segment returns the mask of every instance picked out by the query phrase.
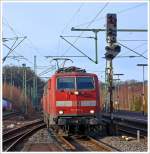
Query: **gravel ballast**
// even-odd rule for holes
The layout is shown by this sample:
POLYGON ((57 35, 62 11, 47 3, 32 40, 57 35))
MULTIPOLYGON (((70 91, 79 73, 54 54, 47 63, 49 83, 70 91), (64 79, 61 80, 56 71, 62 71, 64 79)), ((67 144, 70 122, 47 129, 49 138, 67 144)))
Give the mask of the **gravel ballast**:
POLYGON ((120 151, 124 152, 128 151, 135 152, 146 152, 147 150, 147 139, 140 139, 140 142, 137 141, 136 138, 133 139, 129 141, 127 141, 120 136, 110 136, 106 137, 99 139, 101 141, 114 147, 118 149, 120 149, 120 151))
MULTIPOLYGON (((131 140, 127 141, 120 136, 104 136, 106 137, 101 137, 97 140, 103 141, 102 142, 112 146, 113 147, 120 150, 122 152, 129 152, 127 151, 134 152, 146 152, 148 148, 147 147, 147 139, 145 138, 140 139, 140 142, 137 141, 136 138, 132 138, 131 140)), ((51 137, 46 128, 45 128, 38 131, 33 135, 26 140, 24 147, 26 147, 26 146, 34 143, 35 144, 50 144, 52 146, 57 145, 53 138, 51 137)), ((56 146, 56 148, 54 150, 59 151, 56 146)), ((25 149, 22 151, 26 151, 25 149)))

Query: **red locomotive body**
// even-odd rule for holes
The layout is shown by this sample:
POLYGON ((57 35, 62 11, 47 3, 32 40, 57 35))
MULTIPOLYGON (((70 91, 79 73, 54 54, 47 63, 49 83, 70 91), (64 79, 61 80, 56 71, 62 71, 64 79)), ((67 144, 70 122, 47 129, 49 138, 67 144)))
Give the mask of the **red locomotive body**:
POLYGON ((65 128, 70 129, 71 125, 73 128, 82 126, 82 127, 86 128, 92 125, 94 125, 94 126, 98 124, 98 115, 100 112, 99 88, 99 86, 98 77, 94 74, 86 73, 85 71, 75 67, 68 67, 70 68, 61 69, 56 72, 48 81, 47 84, 44 89, 43 100, 42 99, 43 104, 44 120, 46 123, 48 127, 52 126, 56 128, 60 127, 64 129, 65 128))

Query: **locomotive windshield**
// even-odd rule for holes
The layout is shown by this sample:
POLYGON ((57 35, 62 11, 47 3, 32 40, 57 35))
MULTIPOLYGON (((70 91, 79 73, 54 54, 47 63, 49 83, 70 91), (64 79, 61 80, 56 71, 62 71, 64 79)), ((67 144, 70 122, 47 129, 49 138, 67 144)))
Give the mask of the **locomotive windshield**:
POLYGON ((59 77, 57 80, 57 89, 61 90, 66 89, 66 90, 75 89, 81 90, 85 89, 89 90, 94 89, 94 81, 92 77, 76 77, 76 79, 75 81, 75 77, 59 77))
POLYGON ((62 77, 60 78, 58 78, 57 81, 57 88, 60 89, 75 89, 75 78, 73 77, 63 77, 65 78, 62 77))
POLYGON ((77 77, 76 82, 77 80, 77 89, 94 89, 94 82, 92 77, 77 77))

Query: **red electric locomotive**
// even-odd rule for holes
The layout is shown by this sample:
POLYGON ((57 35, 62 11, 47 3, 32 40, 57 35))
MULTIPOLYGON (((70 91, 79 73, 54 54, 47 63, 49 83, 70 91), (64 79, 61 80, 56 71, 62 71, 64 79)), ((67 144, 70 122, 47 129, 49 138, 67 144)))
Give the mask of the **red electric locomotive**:
POLYGON ((83 131, 88 130, 92 127, 94 127, 98 125, 99 121, 98 119, 100 111, 99 87, 98 77, 94 74, 88 73, 87 74, 85 70, 75 67, 67 67, 69 68, 64 68, 58 69, 58 70, 48 81, 44 88, 44 92, 42 102, 43 102, 43 106, 44 120, 47 125, 47 127, 51 127, 56 129, 54 130, 62 130, 65 132, 83 131))

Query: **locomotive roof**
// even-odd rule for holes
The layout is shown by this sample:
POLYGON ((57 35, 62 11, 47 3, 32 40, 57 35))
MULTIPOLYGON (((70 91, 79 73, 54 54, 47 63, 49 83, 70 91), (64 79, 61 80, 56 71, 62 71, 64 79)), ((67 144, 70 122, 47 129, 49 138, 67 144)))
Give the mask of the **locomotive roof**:
MULTIPOLYGON (((58 69, 55 73, 56 74, 54 74, 49 78, 51 78, 59 76, 98 76, 96 74, 92 73, 87 73, 85 69, 78 68, 74 66, 70 66, 72 67, 62 68, 58 69)), ((48 85, 45 85, 45 89, 46 87, 48 85)))
POLYGON ((74 72, 84 72, 85 74, 86 70, 84 69, 73 66, 69 66, 71 67, 66 67, 60 68, 55 72, 57 73, 61 73, 74 72))
POLYGON ((91 73, 86 73, 86 70, 84 69, 73 66, 69 66, 71 67, 66 67, 60 68, 56 71, 55 75, 96 75, 91 73))
POLYGON ((64 73, 61 72, 59 73, 55 73, 54 76, 76 76, 80 75, 85 76, 89 75, 92 76, 96 76, 96 74, 83 72, 62 72, 64 73))

